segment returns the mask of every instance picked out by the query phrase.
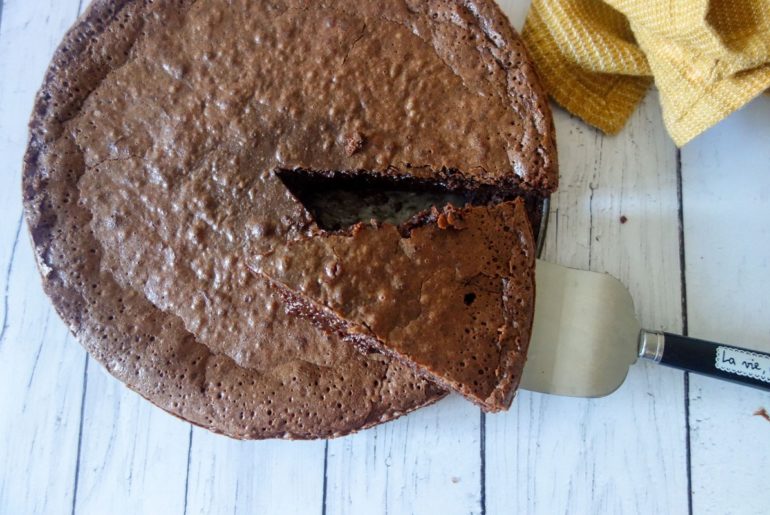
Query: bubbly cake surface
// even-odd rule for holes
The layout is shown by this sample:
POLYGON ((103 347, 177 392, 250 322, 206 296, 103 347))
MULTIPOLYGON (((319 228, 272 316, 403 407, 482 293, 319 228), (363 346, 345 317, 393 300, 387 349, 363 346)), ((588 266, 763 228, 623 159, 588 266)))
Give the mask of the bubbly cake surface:
POLYGON ((336 170, 398 179, 408 177, 456 188, 486 187, 548 194, 557 184, 553 128, 546 100, 517 35, 493 1, 183 1, 96 0, 58 48, 35 104, 23 181, 26 214, 47 294, 79 340, 113 375, 162 408, 189 421, 238 438, 310 438, 339 436, 395 417, 441 398, 446 391, 392 358, 377 352, 363 353, 288 311, 269 282, 248 270, 246 256, 267 252, 318 229, 315 220, 281 181, 276 169, 336 170))

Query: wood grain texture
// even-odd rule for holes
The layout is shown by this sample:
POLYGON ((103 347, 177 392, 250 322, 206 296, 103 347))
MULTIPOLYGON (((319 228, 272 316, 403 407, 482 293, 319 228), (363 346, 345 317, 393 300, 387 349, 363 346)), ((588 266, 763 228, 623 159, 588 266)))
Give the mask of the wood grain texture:
MULTIPOLYGON (((686 252, 687 303, 689 335, 770 351, 770 193, 770 98, 761 97, 684 148, 682 152, 683 199, 686 252)), ((692 374, 690 378, 690 411, 693 511, 698 514, 765 514, 770 512, 770 491, 767 472, 770 468, 770 422, 753 414, 760 408, 770 409, 770 393, 720 382, 692 374)))
POLYGON ((9 290, 9 298, 13 300, 9 310, 9 323, 0 347, 0 453, 0 513, 50 514, 70 512, 73 500, 85 360, 85 353, 70 336, 39 287, 38 273, 34 266, 31 248, 23 241, 16 253, 17 260, 9 290), (21 265, 25 261, 31 265, 21 265))
POLYGON ((328 442, 327 485, 325 513, 334 515, 432 513, 445 515, 482 513, 480 417, 479 409, 459 396, 453 395, 435 404, 395 421, 355 435, 328 442))
POLYGON ((302 515, 309 513, 320 513, 323 500, 325 441, 300 442, 282 441, 239 442, 216 435, 197 427, 193 431, 190 456, 189 485, 186 504, 188 514, 243 514, 258 513, 263 514, 302 515))
POLYGON ((70 513, 72 506, 85 360, 85 353, 71 339, 43 293, 22 218, 20 191, 21 164, 27 136, 26 128, 34 96, 54 48, 77 14, 77 1, 49 0, 45 1, 9 0, 3 4, 0 26, 0 169, 0 291, 2 295, 2 324, 0 332, 0 465, 0 513, 49 514, 70 513))
POLYGON ((85 402, 83 411, 81 445, 78 468, 77 496, 75 507, 76 513, 96 514, 111 513, 156 513, 181 514, 184 510, 189 434, 189 424, 180 421, 150 404, 109 375, 90 359, 87 377, 85 402))
MULTIPOLYGON (((687 509, 686 439, 683 374, 658 367, 635 365, 623 386, 608 398, 592 400, 560 398, 522 392, 509 413, 487 417, 487 513, 684 513, 687 509)), ((553 205, 545 258, 556 263, 610 273, 622 280, 634 297, 638 316, 647 327, 680 331, 681 315, 676 150, 664 132, 656 98, 648 98, 619 137, 607 138, 558 109, 556 114, 562 181, 553 205)))

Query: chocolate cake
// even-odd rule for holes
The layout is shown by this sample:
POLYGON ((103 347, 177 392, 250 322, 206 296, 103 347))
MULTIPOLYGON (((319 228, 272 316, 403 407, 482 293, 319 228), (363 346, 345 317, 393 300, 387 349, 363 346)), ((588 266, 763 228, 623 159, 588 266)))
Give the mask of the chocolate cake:
POLYGON ((353 1, 97 0, 79 20, 56 52, 35 105, 22 182, 26 214, 46 292, 77 338, 109 372, 161 408, 203 427, 239 438, 312 438, 338 436, 391 419, 441 398, 446 390, 385 353, 362 351, 293 312, 268 280, 249 271, 246 260, 321 230, 312 215, 287 187, 277 170, 329 172, 431 184, 455 192, 496 190, 504 196, 546 195, 557 186, 553 127, 548 107, 521 42, 492 0, 446 1, 357 0, 353 1))
POLYGON ((534 281, 535 247, 523 199, 492 206, 434 209, 430 220, 421 219, 403 228, 404 234, 393 224, 373 225, 360 224, 343 234, 321 234, 292 242, 250 260, 250 268, 284 288, 284 297, 294 311, 326 326, 366 350, 374 349, 393 356, 442 386, 456 390, 489 411, 507 410, 521 376, 534 313, 534 281))

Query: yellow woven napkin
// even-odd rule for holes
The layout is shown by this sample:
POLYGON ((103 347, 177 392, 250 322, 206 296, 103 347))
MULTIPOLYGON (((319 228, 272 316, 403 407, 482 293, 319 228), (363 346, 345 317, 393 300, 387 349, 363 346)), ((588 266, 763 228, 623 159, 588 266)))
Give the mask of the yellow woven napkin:
POLYGON ((749 101, 770 86, 770 0, 534 0, 522 33, 547 90, 559 104, 586 121, 608 133, 616 133, 621 129, 654 80, 659 91, 665 124, 676 144, 681 146, 749 101))

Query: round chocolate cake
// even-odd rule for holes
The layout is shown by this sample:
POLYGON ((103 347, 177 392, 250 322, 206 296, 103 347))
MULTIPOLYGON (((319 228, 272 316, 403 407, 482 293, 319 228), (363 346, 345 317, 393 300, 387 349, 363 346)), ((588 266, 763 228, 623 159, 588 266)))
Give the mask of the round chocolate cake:
POLYGON ((238 438, 319 438, 339 436, 386 421, 442 398, 446 390, 384 353, 363 351, 290 311, 265 278, 248 270, 247 256, 261 254, 319 228, 314 215, 289 188, 287 175, 352 179, 364 177, 412 187, 438 188, 484 202, 546 196, 557 187, 554 131, 547 103, 521 42, 493 0, 350 0, 324 1, 274 0, 97 0, 67 35, 55 55, 35 104, 23 180, 26 215, 47 294, 80 342, 113 375, 162 409, 200 426, 238 438))

